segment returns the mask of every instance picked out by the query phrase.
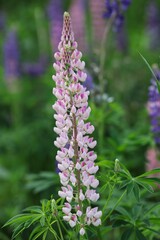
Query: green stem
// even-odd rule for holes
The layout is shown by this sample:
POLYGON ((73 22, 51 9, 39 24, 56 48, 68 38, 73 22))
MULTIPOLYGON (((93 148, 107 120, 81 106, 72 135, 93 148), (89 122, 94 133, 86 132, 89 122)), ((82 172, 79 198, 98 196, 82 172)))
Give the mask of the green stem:
POLYGON ((57 223, 58 229, 60 234, 61 240, 64 240, 63 235, 61 229, 61 227, 57 218, 57 223))
POLYGON ((112 213, 116 208, 117 207, 124 196, 126 194, 127 190, 125 190, 118 200, 115 205, 109 213, 104 219, 103 222, 107 219, 109 218, 112 213))
POLYGON ((114 184, 111 190, 110 192, 109 190, 109 195, 105 204, 102 211, 103 212, 107 206, 109 201, 110 200, 113 193, 113 192, 115 185, 116 184, 114 184))
POLYGON ((58 237, 58 239, 52 227, 50 226, 49 225, 49 229, 52 234, 53 232, 53 234, 56 239, 57 240, 61 239, 58 237))

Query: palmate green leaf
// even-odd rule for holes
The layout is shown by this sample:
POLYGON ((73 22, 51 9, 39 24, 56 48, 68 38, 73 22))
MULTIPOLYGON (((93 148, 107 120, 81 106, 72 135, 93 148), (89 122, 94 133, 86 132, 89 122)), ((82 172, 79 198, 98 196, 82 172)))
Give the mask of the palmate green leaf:
POLYGON ((149 186, 151 185, 147 183, 142 181, 141 183, 141 179, 138 179, 136 182, 137 184, 148 191, 148 192, 153 193, 154 193, 154 191, 152 187, 153 186, 149 186))
POLYGON ((147 240, 147 239, 139 229, 136 229, 136 234, 137 240, 147 240))
POLYGON ((133 231, 133 228, 128 228, 128 229, 124 231, 121 237, 121 240, 129 240, 130 237, 133 231))
POLYGON ((135 184, 132 180, 127 186, 127 194, 130 194, 134 188, 135 184))
POLYGON ((6 222, 8 223, 5 223, 4 227, 10 225, 22 223, 28 222, 26 221, 31 220, 36 217, 39 217, 39 214, 31 214, 27 213, 29 214, 20 214, 15 216, 8 221, 6 222))
POLYGON ((31 240, 35 240, 39 238, 37 237, 39 237, 43 234, 48 231, 48 228, 46 226, 45 228, 41 228, 41 231, 38 231, 33 237, 32 239, 31 237, 31 240))
POLYGON ((138 202, 139 202, 140 198, 140 191, 139 186, 135 183, 133 188, 133 192, 135 197, 138 202))
POLYGON ((41 206, 30 206, 32 207, 28 207, 23 210, 23 212, 28 212, 35 213, 39 214, 37 213, 42 214, 43 214, 43 212, 41 208, 41 206))
MULTIPOLYGON (((138 182, 137 184, 141 184, 139 183, 143 184, 143 183, 148 185, 149 186, 153 189, 152 187, 156 188, 157 186, 155 180, 151 178, 140 178, 139 177, 138 182)), ((137 183, 137 180, 136 181, 137 183)))
POLYGON ((143 215, 143 217, 144 217, 153 212, 153 211, 160 210, 160 204, 155 204, 151 207, 149 207, 151 208, 147 210, 143 215))
POLYGON ((24 223, 23 223, 19 225, 14 229, 13 234, 11 240, 15 239, 21 232, 23 232, 25 228, 24 223))
POLYGON ((41 217, 40 222, 41 226, 44 227, 45 225, 45 215, 41 217))
POLYGON ((160 231, 155 231, 157 230, 147 227, 145 228, 148 229, 148 230, 157 234, 158 234, 159 237, 160 235, 160 231))
POLYGON ((42 231, 43 232, 39 235, 41 235, 46 232, 47 232, 49 228, 47 227, 43 227, 39 225, 35 227, 31 233, 29 237, 29 240, 33 240, 34 239, 34 235, 35 236, 42 231))
POLYGON ((123 180, 121 184, 119 185, 119 189, 123 189, 124 188, 129 184, 131 183, 131 180, 123 180))
POLYGON ((131 180, 132 176, 128 170, 125 166, 126 165, 123 165, 120 161, 119 163, 122 169, 121 171, 125 173, 126 173, 126 174, 131 180))
POLYGON ((148 180, 155 182, 160 183, 160 178, 152 177, 147 179, 150 179, 148 180))
POLYGON ((132 219, 132 216, 129 211, 128 211, 123 207, 119 206, 116 208, 116 212, 117 211, 122 214, 122 216, 126 218, 126 216, 128 220, 132 219))
POLYGON ((151 218, 149 219, 151 223, 160 225, 160 218, 151 218))
POLYGON ((146 177, 150 175, 157 174, 155 173, 160 173, 160 168, 156 168, 156 169, 151 170, 144 173, 136 177, 136 179, 146 177))

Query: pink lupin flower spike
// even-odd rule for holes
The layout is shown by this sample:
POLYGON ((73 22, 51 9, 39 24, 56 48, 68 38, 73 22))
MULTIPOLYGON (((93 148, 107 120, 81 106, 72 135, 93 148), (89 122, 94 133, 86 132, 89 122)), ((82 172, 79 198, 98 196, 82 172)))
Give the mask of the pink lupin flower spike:
POLYGON ((63 219, 68 222, 71 227, 78 225, 80 235, 85 235, 85 226, 92 224, 96 226, 100 225, 102 212, 96 207, 92 208, 89 202, 96 202, 100 195, 96 193, 96 189, 100 182, 95 178, 95 174, 98 170, 98 166, 95 165, 96 155, 93 150, 97 142, 91 137, 88 136, 93 133, 94 129, 93 125, 86 121, 90 114, 91 109, 88 106, 88 97, 89 93, 81 83, 85 81, 87 76, 83 71, 85 64, 84 62, 80 60, 82 56, 81 52, 77 50, 77 44, 74 39, 74 35, 72 30, 71 21, 69 13, 65 12, 64 15, 64 20, 61 40, 58 47, 59 51, 54 55, 57 62, 53 65, 57 73, 53 76, 56 86, 53 90, 54 95, 58 98, 52 108, 57 112, 54 116, 56 120, 56 126, 54 129, 58 136, 55 142, 55 146, 59 148, 56 158, 58 162, 60 181, 62 185, 61 189, 58 193, 60 197, 65 199, 64 207, 62 209, 64 214, 63 219), (84 201, 89 203, 86 208, 84 204, 84 201))

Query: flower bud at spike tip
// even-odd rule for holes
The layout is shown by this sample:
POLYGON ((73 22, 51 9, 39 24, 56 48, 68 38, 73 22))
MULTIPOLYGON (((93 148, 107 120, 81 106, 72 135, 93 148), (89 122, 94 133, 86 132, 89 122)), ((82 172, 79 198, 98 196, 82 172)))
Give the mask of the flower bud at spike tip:
POLYGON ((61 190, 58 192, 59 196, 65 200, 62 210, 64 214, 63 219, 72 227, 77 226, 82 236, 85 232, 85 225, 94 224, 92 225, 97 226, 101 224, 100 218, 102 214, 101 211, 98 211, 98 207, 91 208, 90 203, 98 201, 99 195, 95 189, 99 183, 94 174, 98 171, 98 167, 95 165, 96 155, 93 150, 93 149, 96 144, 95 138, 89 136, 94 131, 94 127, 88 122, 86 122, 90 114, 90 107, 88 107, 88 97, 89 93, 81 83, 86 80, 86 74, 83 72, 85 64, 81 59, 82 55, 80 51, 77 50, 77 43, 74 39, 74 35, 72 30, 71 19, 69 13, 65 11, 63 19, 63 27, 61 40, 58 46, 59 53, 55 53, 56 64, 55 62, 54 67, 57 73, 53 76, 56 86, 52 92, 56 96, 57 100, 53 106, 53 108, 56 112, 54 116, 56 120, 56 126, 54 129, 58 136, 54 144, 60 149, 57 153, 56 159, 58 162, 60 181, 62 185, 61 190), (88 202, 87 206, 83 204, 88 202))
POLYGON ((121 169, 119 162, 119 160, 117 159, 115 159, 115 167, 114 168, 115 172, 119 172, 121 169))

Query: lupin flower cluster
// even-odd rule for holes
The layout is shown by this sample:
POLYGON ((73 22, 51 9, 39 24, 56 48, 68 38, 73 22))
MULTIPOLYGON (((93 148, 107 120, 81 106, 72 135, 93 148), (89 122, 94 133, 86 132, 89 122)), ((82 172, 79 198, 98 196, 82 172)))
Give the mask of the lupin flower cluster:
MULTIPOLYGON (((151 80, 151 84, 149 88, 149 94, 148 109, 151 120, 152 130, 154 137, 155 142, 159 147, 160 145, 160 93, 159 93, 156 81, 153 77, 151 80)), ((160 71, 157 65, 155 66, 154 66, 153 70, 155 74, 157 79, 160 80, 160 71)))
POLYGON ((106 9, 104 15, 104 17, 108 19, 112 17, 113 15, 115 19, 114 20, 114 26, 113 24, 114 28, 113 27, 114 31, 119 31, 121 28, 124 22, 124 13, 127 9, 131 3, 131 0, 106 0, 106 9))
POLYGON ((82 84, 86 79, 87 75, 83 71, 85 64, 81 59, 82 55, 80 51, 77 50, 77 44, 74 39, 74 35, 72 30, 71 21, 69 13, 65 12, 64 15, 64 19, 62 35, 58 48, 59 52, 55 53, 56 63, 53 64, 57 74, 53 76, 56 86, 53 90, 54 95, 58 98, 53 108, 57 113, 53 115, 56 120, 56 126, 53 130, 59 135, 54 143, 59 149, 57 153, 56 159, 58 162, 60 181, 62 185, 61 189, 58 193, 61 198, 65 199, 64 206, 62 210, 64 214, 63 219, 68 222, 71 227, 79 225, 79 233, 84 236, 85 232, 85 225, 94 224, 92 225, 97 226, 101 224, 101 218, 102 212, 96 207, 91 207, 90 202, 95 202, 99 199, 99 195, 96 191, 97 186, 99 185, 99 181, 95 178, 95 174, 98 170, 98 166, 95 165, 96 155, 92 149, 96 146, 96 142, 92 137, 88 136, 93 133, 94 129, 90 122, 86 122, 90 114, 91 109, 88 105, 88 100, 89 92, 82 84), (84 203, 84 202, 89 204, 86 208, 84 203))

